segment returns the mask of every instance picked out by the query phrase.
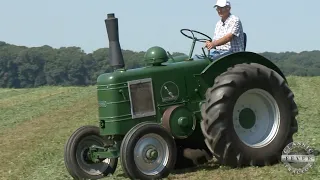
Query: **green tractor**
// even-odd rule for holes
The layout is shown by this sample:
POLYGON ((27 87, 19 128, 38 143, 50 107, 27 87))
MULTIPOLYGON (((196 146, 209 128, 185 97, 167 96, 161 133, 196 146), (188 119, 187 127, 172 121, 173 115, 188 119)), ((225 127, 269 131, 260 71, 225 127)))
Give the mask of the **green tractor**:
POLYGON ((97 78, 97 93, 99 121, 99 126, 83 126, 76 130, 70 137, 65 146, 65 164, 70 175, 76 179, 98 179, 114 174, 119 160, 123 171, 129 179, 154 179, 165 178, 175 169, 197 166, 206 162, 215 157, 221 165, 234 167, 271 165, 279 162, 282 150, 289 143, 293 141, 293 134, 297 132, 298 127, 296 119, 298 112, 293 93, 290 89, 284 75, 277 66, 267 59, 255 53, 244 51, 223 56, 214 61, 210 60, 203 49, 205 59, 193 60, 192 55, 196 41, 212 40, 208 36, 203 34, 206 38, 202 39, 185 35, 186 30, 193 34, 199 32, 185 29, 180 32, 193 40, 190 55, 174 56, 160 47, 154 46, 147 50, 144 59, 146 66, 141 68, 126 70, 119 41, 118 26, 118 20, 112 12, 105 21, 109 42, 109 56, 110 64, 113 68, 113 72, 102 74, 97 78))

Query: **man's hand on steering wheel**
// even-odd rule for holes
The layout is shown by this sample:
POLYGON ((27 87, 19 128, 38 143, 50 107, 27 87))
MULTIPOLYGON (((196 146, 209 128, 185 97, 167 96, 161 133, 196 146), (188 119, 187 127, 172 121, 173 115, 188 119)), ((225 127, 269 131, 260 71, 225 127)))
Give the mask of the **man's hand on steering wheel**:
MULTIPOLYGON (((180 32, 185 36, 191 39, 193 39, 192 49, 189 56, 190 59, 195 45, 195 43, 196 41, 205 43, 205 47, 209 50, 214 47, 212 42, 212 38, 205 34, 198 31, 187 29, 181 29, 180 32), (199 34, 205 37, 205 38, 200 39, 200 38, 195 37, 194 33, 199 34), (184 31, 188 31, 193 35, 191 36, 186 35, 184 31)), ((204 48, 203 46, 202 49, 205 56, 204 48)))
POLYGON ((205 47, 209 50, 213 49, 214 48, 215 48, 214 42, 210 41, 206 41, 205 43, 205 47))

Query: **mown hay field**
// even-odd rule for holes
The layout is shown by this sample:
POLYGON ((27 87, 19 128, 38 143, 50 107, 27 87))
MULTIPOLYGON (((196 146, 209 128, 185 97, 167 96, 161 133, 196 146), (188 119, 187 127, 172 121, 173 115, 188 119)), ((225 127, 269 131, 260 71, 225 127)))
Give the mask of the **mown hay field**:
MULTIPOLYGON (((75 129, 83 125, 91 124, 98 125, 97 116, 97 110, 96 89, 93 85, 89 87, 44 87, 32 89, 0 89, 0 141, 1 153, 0 180, 64 180, 71 179, 65 168, 63 158, 63 150, 65 142, 75 129)), ((294 141, 303 142, 319 150, 320 148, 320 77, 288 77, 289 84, 295 94, 295 99, 298 105, 299 109, 298 121, 299 125, 299 131, 294 138, 294 141)), ((173 172, 167 179, 213 179, 217 180, 228 179, 252 179, 256 180, 279 179, 320 179, 320 167, 319 162, 320 156, 316 156, 316 162, 311 170, 301 175, 295 175, 289 172, 285 166, 281 163, 276 165, 260 168, 252 167, 240 169, 231 169, 211 163, 195 169, 191 169, 180 172, 173 172)), ((117 170, 113 177, 105 178, 106 179, 124 179, 120 164, 117 170)))

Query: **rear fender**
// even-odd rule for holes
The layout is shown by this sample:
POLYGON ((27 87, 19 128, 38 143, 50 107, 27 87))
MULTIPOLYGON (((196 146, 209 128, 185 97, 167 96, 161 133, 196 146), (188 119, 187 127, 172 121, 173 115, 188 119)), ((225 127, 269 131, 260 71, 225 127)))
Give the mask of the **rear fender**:
POLYGON ((201 73, 200 75, 200 79, 210 87, 214 84, 214 79, 222 73, 226 71, 230 67, 232 67, 237 64, 246 63, 255 63, 260 64, 276 71, 279 75, 283 77, 286 82, 287 82, 287 80, 285 76, 279 68, 271 61, 263 56, 260 55, 256 53, 246 51, 244 52, 239 52, 231 54, 221 57, 207 66, 201 73))

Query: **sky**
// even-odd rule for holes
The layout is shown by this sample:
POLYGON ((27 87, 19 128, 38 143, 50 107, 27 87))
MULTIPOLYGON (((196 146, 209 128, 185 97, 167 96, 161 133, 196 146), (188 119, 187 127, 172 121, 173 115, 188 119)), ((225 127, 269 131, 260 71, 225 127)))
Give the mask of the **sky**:
MULTIPOLYGON (((108 39, 104 22, 108 13, 114 13, 119 22, 119 36, 122 49, 137 51, 144 51, 153 46, 160 46, 171 52, 180 52, 188 54, 190 50, 192 40, 182 35, 179 30, 186 28, 200 31, 212 37, 215 24, 220 18, 213 7, 216 1, 212 0, 183 1, 173 0, 94 0, 90 1, 80 0, 1 0, 0 20, 1 24, 0 33, 0 41, 4 41, 10 44, 32 47, 47 45, 56 48, 70 46, 81 47, 86 53, 90 53, 100 48, 108 47, 108 39)), ((293 0, 270 0, 266 1, 250 0, 231 0, 231 12, 241 19, 244 30, 248 35, 247 50, 254 52, 278 52, 293 51, 297 52, 319 50, 320 32, 319 14, 320 0, 303 1, 293 0)), ((202 42, 197 42, 194 53, 201 53, 202 42)))

